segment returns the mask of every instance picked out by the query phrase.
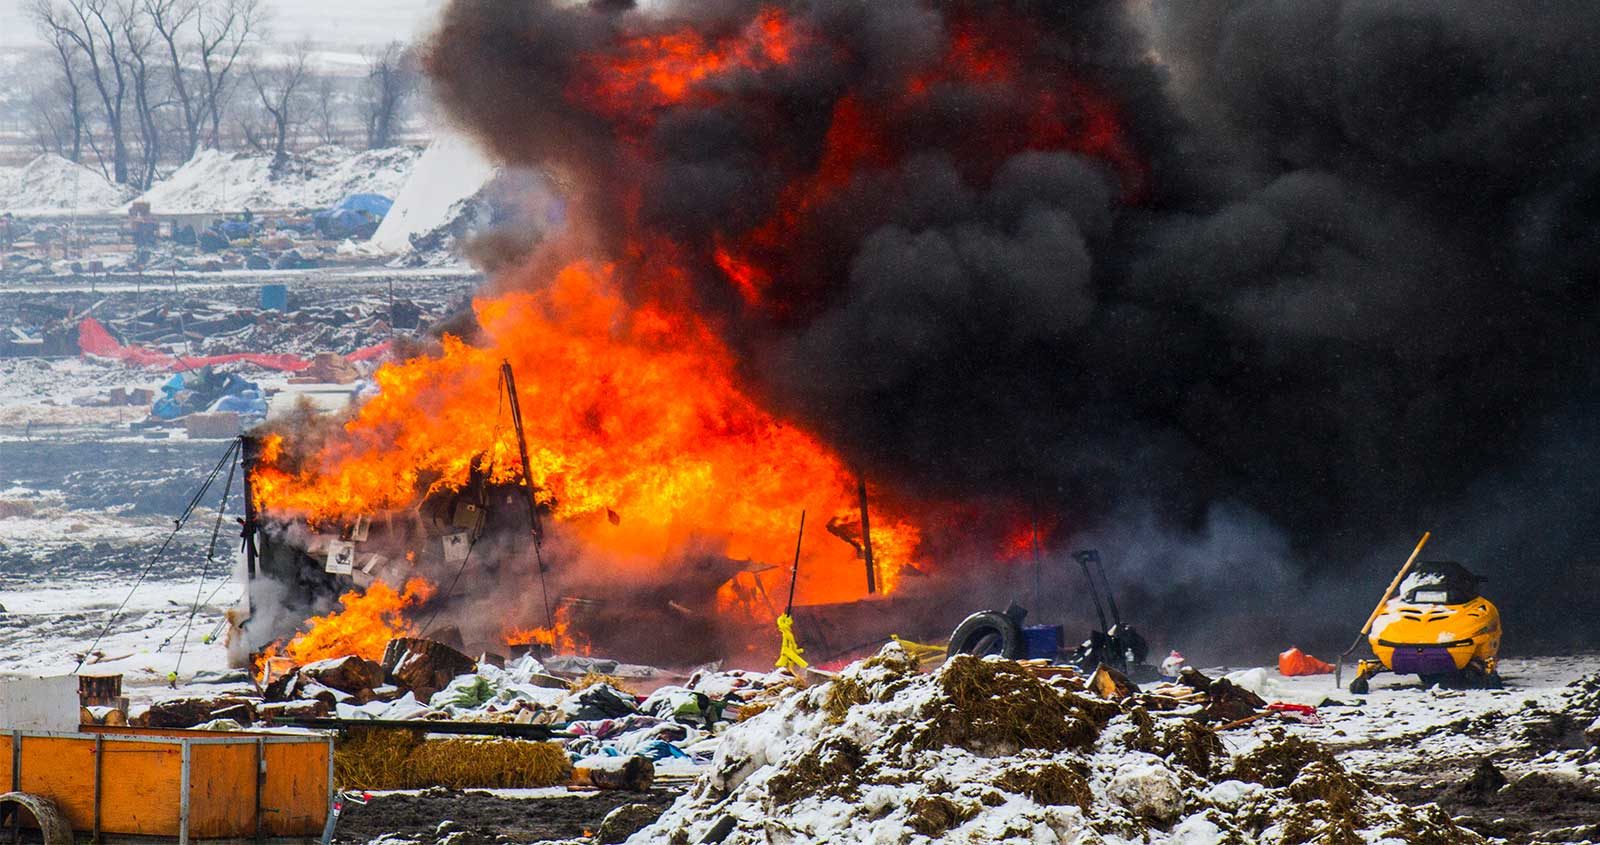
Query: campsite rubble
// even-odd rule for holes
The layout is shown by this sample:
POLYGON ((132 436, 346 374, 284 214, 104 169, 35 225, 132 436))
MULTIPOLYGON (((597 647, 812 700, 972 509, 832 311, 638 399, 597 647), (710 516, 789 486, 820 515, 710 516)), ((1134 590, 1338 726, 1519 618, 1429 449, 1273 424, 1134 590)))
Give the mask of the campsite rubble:
MULTIPOLYGON (((581 784, 602 788, 648 788, 659 764, 671 771, 690 772, 711 762, 720 737, 747 706, 793 682, 789 675, 703 669, 686 677, 660 673, 649 695, 630 692, 626 680, 586 670, 577 676, 559 667, 592 667, 596 661, 553 658, 549 666, 529 654, 501 666, 490 656, 475 661, 437 642, 416 638, 393 639, 380 662, 353 655, 307 663, 264 680, 259 693, 230 692, 160 700, 126 720, 136 727, 239 729, 253 726, 268 728, 338 728, 352 734, 340 751, 344 785, 353 788, 401 788, 440 784, 455 787, 532 787, 563 783, 576 776, 581 784), (433 748, 448 747, 455 763, 493 749, 497 764, 491 769, 444 770, 433 748), (517 764, 518 755, 546 755, 518 739, 559 739, 559 757, 517 764), (424 743, 420 734, 477 734, 498 739, 432 739, 424 743), (363 764, 361 758, 383 758, 383 766, 363 764)), ((263 665, 269 670, 280 659, 268 659, 263 665)))

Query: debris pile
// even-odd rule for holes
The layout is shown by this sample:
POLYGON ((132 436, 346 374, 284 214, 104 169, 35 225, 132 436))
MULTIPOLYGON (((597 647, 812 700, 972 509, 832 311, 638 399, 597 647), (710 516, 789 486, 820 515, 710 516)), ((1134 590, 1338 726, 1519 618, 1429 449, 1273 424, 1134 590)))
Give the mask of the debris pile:
POLYGON ((788 675, 706 669, 642 695, 632 693, 624 679, 593 671, 618 664, 592 658, 548 657, 548 664, 528 654, 501 667, 488 655, 477 662, 432 639, 405 637, 391 640, 380 662, 353 655, 294 666, 279 656, 263 659, 262 694, 173 699, 157 703, 130 720, 137 726, 234 730, 253 725, 344 729, 348 737, 340 746, 340 784, 353 788, 381 789, 436 785, 476 788, 549 785, 586 773, 596 786, 619 778, 631 788, 653 776, 653 764, 675 762, 687 768, 709 764, 722 736, 750 705, 759 712, 763 700, 794 682, 788 675), (432 733, 483 733, 494 738, 426 738, 432 733), (523 741, 554 737, 559 744, 523 741))
MULTIPOLYGON (((317 354, 334 353, 347 357, 380 347, 397 331, 408 335, 422 332, 459 304, 456 297, 436 285, 398 284, 393 299, 386 291, 352 292, 309 287, 297 289, 279 307, 266 303, 268 289, 248 284, 224 297, 207 290, 120 292, 105 294, 77 291, 40 293, 22 307, 0 314, 1 355, 73 356, 83 353, 128 359, 127 363, 189 370, 205 359, 239 355, 244 363, 283 369, 273 365, 292 358, 301 367, 315 363, 317 354), (90 321, 91 343, 84 347, 85 321, 90 321)), ((343 365, 329 360, 328 372, 336 375, 343 365)))
POLYGON ((708 773, 658 821, 628 841, 697 843, 715 831, 725 843, 952 840, 1096 841, 1183 842, 1366 842, 1388 837, 1407 842, 1482 842, 1434 807, 1420 811, 1395 803, 1366 780, 1343 769, 1322 746, 1280 734, 1237 761, 1230 759, 1214 731, 1194 719, 1153 714, 1134 697, 1115 703, 1087 691, 1084 683, 1064 674, 1045 680, 1016 662, 960 655, 926 676, 897 644, 825 684, 787 694, 771 708, 728 731, 708 773))

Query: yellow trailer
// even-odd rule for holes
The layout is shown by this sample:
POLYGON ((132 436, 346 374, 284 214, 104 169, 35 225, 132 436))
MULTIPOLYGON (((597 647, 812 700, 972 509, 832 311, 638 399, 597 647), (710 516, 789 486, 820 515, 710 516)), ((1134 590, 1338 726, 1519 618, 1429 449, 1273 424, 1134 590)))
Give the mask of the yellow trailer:
MULTIPOLYGON (((27 797, 48 799, 64 826, 97 842, 135 837, 160 837, 186 845, 193 840, 314 840, 320 836, 333 798, 333 738, 327 735, 84 727, 77 733, 0 731, 0 803, 25 808, 25 816, 37 816, 27 797)), ((38 818, 35 824, 49 832, 50 823, 38 818)))

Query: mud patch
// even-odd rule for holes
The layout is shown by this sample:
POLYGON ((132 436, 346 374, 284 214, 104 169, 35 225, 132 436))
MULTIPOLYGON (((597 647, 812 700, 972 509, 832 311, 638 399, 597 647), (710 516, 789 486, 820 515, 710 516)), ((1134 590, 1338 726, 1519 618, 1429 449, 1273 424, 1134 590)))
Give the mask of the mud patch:
POLYGON ((603 819, 614 809, 625 804, 644 804, 653 807, 658 815, 676 798, 678 793, 661 789, 643 793, 601 793, 586 797, 566 797, 523 799, 502 798, 487 792, 432 789, 416 794, 398 794, 375 796, 369 805, 349 807, 339 820, 334 841, 351 845, 369 842, 382 836, 429 844, 449 837, 453 845, 483 845, 501 842, 536 843, 549 840, 570 839, 597 832, 603 819))
POLYGON ((1590 783, 1571 777, 1540 772, 1512 778, 1508 785, 1495 790, 1480 773, 1462 784, 1443 786, 1409 785, 1390 789, 1393 796, 1409 804, 1435 802, 1456 819, 1458 824, 1488 837, 1500 838, 1510 842, 1574 843, 1600 841, 1600 790, 1590 783))

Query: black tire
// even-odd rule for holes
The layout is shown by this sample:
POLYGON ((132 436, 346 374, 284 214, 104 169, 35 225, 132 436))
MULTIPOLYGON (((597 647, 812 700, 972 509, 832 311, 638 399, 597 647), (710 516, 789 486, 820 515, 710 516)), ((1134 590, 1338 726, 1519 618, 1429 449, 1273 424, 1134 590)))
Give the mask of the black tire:
POLYGON ((1485 675, 1482 680, 1482 688, 1490 690, 1498 690, 1503 689, 1504 685, 1501 676, 1496 672, 1492 672, 1485 675))
POLYGON ((1367 695, 1370 691, 1368 679, 1358 677, 1352 680, 1348 688, 1350 693, 1357 695, 1367 695))
POLYGON ((1019 659, 1025 656, 1026 648, 1021 628, 1015 621, 1004 613, 996 611, 982 611, 971 615, 961 622, 951 635, 949 650, 950 655, 961 653, 983 656, 997 655, 1010 659, 1019 659))

